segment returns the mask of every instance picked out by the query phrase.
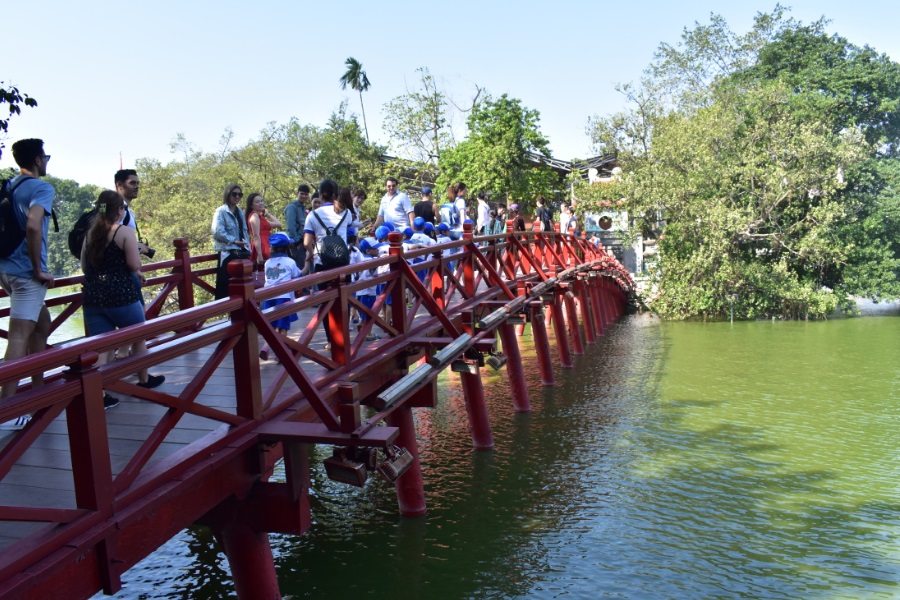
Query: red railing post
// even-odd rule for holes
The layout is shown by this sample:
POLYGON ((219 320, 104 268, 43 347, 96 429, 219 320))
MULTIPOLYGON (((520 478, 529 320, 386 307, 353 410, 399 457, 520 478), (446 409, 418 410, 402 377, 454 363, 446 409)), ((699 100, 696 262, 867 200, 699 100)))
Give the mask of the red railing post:
POLYGON ((388 237, 390 246, 389 251, 389 255, 398 259, 390 265, 391 273, 396 276, 394 287, 391 292, 391 306, 390 310, 391 316, 391 324, 401 335, 405 333, 407 329, 406 324, 406 280, 404 272, 399 262, 403 260, 403 250, 401 242, 403 237, 399 232, 391 232, 388 237))
POLYGON ((348 365, 350 361, 352 346, 350 335, 349 296, 346 285, 345 277, 341 276, 332 284, 337 288, 338 298, 331 306, 326 317, 325 327, 329 328, 332 359, 342 365, 348 365))
MULTIPOLYGON (((71 365, 65 375, 67 379, 80 379, 82 392, 66 407, 66 421, 71 457, 76 506, 103 514, 108 517, 112 516, 114 496, 108 434, 103 402, 104 393, 102 378, 96 365, 99 355, 95 352, 88 352, 78 357, 78 362, 71 365)), ((121 589, 120 572, 113 564, 115 540, 114 535, 96 542, 101 583, 106 594, 113 594, 121 589)))
POLYGON ((191 267, 189 245, 187 238, 179 238, 174 240, 175 254, 175 259, 179 264, 174 268, 174 272, 181 276, 177 284, 178 300, 179 310, 185 310, 194 307, 193 273, 191 267))
POLYGON ((233 350, 233 359, 237 408, 237 414, 248 419, 259 419, 262 415, 262 395, 259 359, 258 330, 249 317, 250 303, 254 295, 253 266, 248 260, 233 260, 228 263, 229 289, 230 298, 243 300, 242 306, 230 315, 232 323, 241 325, 243 329, 240 339, 233 350))

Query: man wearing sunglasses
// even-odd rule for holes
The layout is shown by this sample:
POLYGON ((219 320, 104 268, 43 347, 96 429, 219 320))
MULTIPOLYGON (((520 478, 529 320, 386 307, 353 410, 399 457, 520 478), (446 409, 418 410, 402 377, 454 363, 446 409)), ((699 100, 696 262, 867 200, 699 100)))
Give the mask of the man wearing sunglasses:
MULTIPOLYGON (((46 175, 50 156, 44 152, 43 141, 39 139, 24 139, 12 145, 13 156, 20 169, 20 175, 10 182, 11 194, 19 227, 25 232, 25 238, 9 256, 0 260, 0 284, 10 297, 10 316, 7 347, 5 358, 6 362, 45 350, 51 324, 50 316, 44 301, 48 289, 54 286, 54 278, 47 268, 47 240, 50 217, 56 190, 48 183, 39 179, 46 175)), ((31 420, 27 414, 12 421, 0 423, 0 429, 21 429, 31 420)), ((2 398, 10 397, 17 389, 16 383, 10 383, 2 388, 2 398)), ((32 377, 33 388, 43 384, 42 374, 32 377)))

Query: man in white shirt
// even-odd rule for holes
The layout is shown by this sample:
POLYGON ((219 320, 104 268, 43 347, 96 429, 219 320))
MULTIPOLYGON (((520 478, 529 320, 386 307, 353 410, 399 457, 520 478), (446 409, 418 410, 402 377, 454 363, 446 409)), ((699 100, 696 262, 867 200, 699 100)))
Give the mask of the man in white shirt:
POLYGON ((323 270, 322 263, 317 251, 317 246, 328 233, 326 228, 331 229, 347 243, 347 232, 352 220, 352 213, 340 202, 338 185, 332 180, 324 180, 320 185, 319 190, 323 205, 310 213, 305 220, 304 233, 304 244, 306 251, 306 264, 303 269, 304 275, 323 270))
POLYGON ((391 222, 394 226, 396 230, 401 231, 410 226, 415 217, 414 210, 407 194, 398 191, 398 182, 395 178, 391 177, 386 180, 386 193, 382 198, 378 214, 373 229, 381 225, 385 222, 391 222))
POLYGON ((486 201, 485 192, 479 192, 477 196, 477 208, 475 230, 475 235, 483 235, 487 234, 486 228, 490 221, 490 207, 486 201))

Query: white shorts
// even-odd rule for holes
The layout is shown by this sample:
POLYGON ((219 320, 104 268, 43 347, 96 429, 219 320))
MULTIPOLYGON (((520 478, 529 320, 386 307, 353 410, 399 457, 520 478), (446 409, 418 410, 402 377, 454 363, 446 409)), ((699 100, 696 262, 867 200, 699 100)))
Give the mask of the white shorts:
POLYGON ((44 302, 48 288, 31 277, 12 275, 0 272, 0 284, 10 297, 10 318, 37 322, 41 311, 44 307, 44 302))

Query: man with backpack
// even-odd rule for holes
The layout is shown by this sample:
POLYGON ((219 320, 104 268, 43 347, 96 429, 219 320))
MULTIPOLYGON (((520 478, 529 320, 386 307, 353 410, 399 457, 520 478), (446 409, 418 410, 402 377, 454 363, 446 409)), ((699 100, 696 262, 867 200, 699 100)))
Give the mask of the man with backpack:
MULTIPOLYGON (((0 284, 10 297, 9 337, 5 358, 7 362, 45 349, 51 323, 50 315, 44 301, 48 289, 54 286, 54 278, 47 268, 47 236, 56 191, 50 184, 39 179, 47 174, 47 164, 50 158, 44 151, 42 139, 23 139, 12 145, 13 156, 20 169, 20 175, 9 182, 10 196, 16 222, 8 224, 6 236, 18 229, 23 238, 8 255, 0 259, 0 284)), ((23 428, 31 418, 23 415, 14 421, 2 424, 3 428, 23 428)), ((17 386, 14 382, 3 387, 1 397, 6 398, 15 393, 17 386)), ((32 377, 33 388, 43 384, 42 375, 32 377)))
MULTIPOLYGON (((348 230, 353 219, 351 210, 342 203, 338 186, 334 181, 327 179, 319 184, 319 192, 323 205, 311 211, 307 216, 304 231, 304 244, 306 252, 306 260, 302 270, 303 275, 334 269, 349 265, 350 259, 350 251, 347 242, 348 230)), ((326 351, 331 345, 331 332, 326 321, 323 321, 327 340, 326 351)), ((333 282, 320 285, 320 289, 328 288, 333 282)))
POLYGON ((349 249, 347 245, 347 231, 351 224, 352 215, 348 208, 341 203, 338 185, 333 181, 327 179, 321 182, 319 190, 323 205, 307 214, 304 231, 304 243, 306 254, 304 274, 337 268, 349 264, 349 249))

